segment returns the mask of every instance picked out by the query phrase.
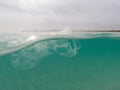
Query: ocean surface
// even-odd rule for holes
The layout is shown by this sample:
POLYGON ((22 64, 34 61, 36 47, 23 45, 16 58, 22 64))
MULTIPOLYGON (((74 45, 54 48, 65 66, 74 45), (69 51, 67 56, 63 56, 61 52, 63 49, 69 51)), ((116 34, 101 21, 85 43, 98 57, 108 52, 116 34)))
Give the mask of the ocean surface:
POLYGON ((70 32, 57 32, 53 33, 33 32, 22 32, 20 33, 1 33, 0 36, 0 90, 120 90, 120 33, 118 32, 74 32, 76 33, 70 32))

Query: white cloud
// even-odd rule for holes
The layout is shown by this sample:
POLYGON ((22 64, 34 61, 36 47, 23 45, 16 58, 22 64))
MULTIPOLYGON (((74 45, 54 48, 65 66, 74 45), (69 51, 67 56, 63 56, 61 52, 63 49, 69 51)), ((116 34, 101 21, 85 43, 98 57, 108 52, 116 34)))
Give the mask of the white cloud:
POLYGON ((120 1, 118 0, 0 0, 0 30, 5 30, 12 29, 17 30, 28 29, 32 29, 51 28, 63 28, 67 26, 70 28, 81 29, 119 29, 120 27, 120 15, 119 11, 120 5, 120 1))

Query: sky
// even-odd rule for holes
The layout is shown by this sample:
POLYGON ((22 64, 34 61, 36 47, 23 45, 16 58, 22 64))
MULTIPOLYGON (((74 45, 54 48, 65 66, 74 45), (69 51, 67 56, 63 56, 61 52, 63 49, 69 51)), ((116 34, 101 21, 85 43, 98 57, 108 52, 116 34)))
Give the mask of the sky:
POLYGON ((69 28, 73 30, 77 29, 78 30, 87 30, 114 29, 120 29, 120 0, 0 0, 0 31, 8 31, 27 30, 32 30, 59 29, 69 28))

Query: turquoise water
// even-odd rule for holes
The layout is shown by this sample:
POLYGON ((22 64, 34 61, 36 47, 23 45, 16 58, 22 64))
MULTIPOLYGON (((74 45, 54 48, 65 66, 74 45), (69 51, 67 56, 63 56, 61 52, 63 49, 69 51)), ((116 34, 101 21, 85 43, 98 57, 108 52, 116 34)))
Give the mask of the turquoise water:
POLYGON ((120 88, 120 39, 118 36, 114 37, 110 36, 108 38, 108 34, 104 33, 101 34, 90 35, 92 38, 83 38, 79 37, 75 38, 70 36, 69 37, 65 35, 64 38, 56 38, 56 36, 53 38, 44 39, 40 40, 34 40, 33 36, 30 42, 32 43, 27 42, 27 45, 25 39, 19 39, 15 40, 13 38, 9 40, 8 38, 0 41, 0 47, 1 52, 0 61, 0 90, 119 90, 120 88), (14 40, 11 43, 10 44, 10 40, 14 40), (93 36, 97 36, 95 37, 93 38, 93 36))

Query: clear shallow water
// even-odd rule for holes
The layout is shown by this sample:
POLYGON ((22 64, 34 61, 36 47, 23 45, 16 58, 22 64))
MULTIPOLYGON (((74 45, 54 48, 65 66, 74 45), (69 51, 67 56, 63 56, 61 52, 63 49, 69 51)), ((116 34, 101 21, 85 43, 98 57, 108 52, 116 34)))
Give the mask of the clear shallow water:
POLYGON ((108 33, 103 32, 105 33, 84 33, 56 34, 52 33, 46 34, 33 33, 15 34, 1 34, 0 45, 0 90, 119 90, 120 88, 120 47, 120 34, 118 33, 108 33))

